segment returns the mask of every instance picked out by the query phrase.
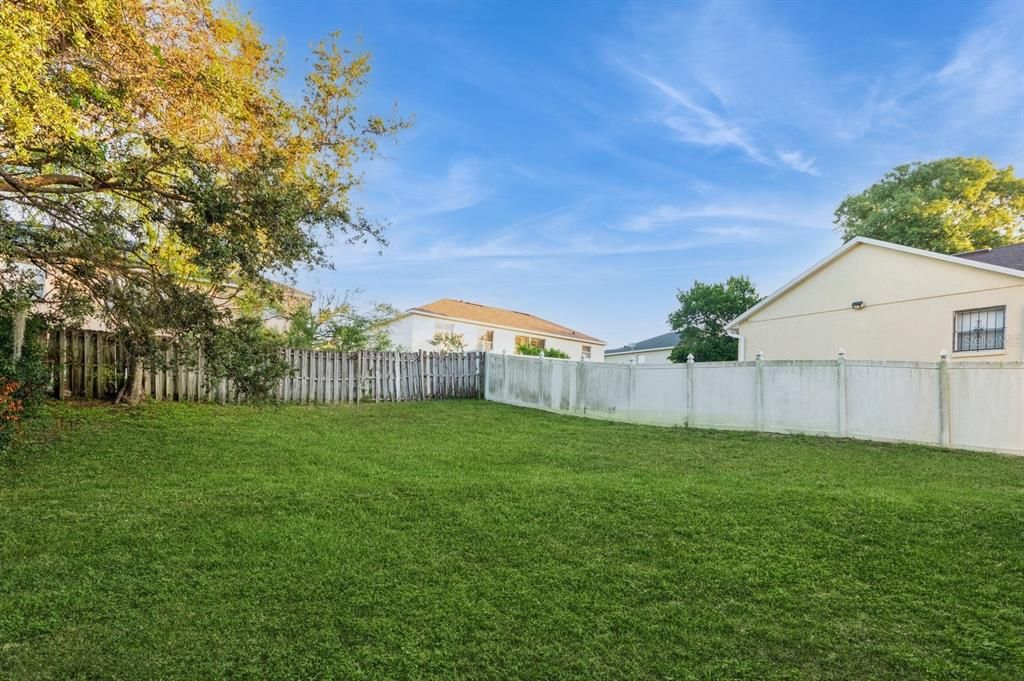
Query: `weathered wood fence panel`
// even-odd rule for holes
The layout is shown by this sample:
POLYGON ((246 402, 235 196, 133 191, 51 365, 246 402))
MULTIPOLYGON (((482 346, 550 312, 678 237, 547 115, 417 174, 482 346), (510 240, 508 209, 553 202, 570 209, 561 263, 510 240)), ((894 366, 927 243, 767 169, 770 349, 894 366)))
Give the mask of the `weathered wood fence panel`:
MULTIPOLYGON (((279 384, 273 394, 278 401, 323 404, 465 398, 482 398, 484 390, 485 353, 481 352, 451 353, 429 352, 340 352, 289 348, 284 351, 284 358, 292 370, 279 384)), ((128 375, 127 358, 112 333, 72 330, 50 333, 47 339, 54 390, 57 397, 99 399, 113 397, 124 384, 128 375)), ((147 363, 143 384, 146 395, 155 400, 234 403, 239 397, 230 382, 209 378, 203 355, 168 349, 162 358, 147 363)))

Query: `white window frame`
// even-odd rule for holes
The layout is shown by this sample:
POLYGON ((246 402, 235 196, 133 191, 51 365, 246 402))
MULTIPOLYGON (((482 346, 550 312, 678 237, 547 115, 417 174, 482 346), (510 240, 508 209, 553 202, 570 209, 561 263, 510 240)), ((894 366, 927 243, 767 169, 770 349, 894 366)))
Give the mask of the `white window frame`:
POLYGON ((535 337, 524 335, 518 335, 514 338, 516 349, 521 345, 527 345, 542 349, 546 349, 546 338, 535 337), (520 342, 521 340, 526 342, 520 342))

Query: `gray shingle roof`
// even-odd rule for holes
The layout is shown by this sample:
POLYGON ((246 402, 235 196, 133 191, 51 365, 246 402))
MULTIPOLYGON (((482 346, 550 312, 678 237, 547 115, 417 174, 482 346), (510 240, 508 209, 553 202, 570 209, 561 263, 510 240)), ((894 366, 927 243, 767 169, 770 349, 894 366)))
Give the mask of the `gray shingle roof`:
POLYGON ((669 349, 674 347, 678 344, 679 338, 679 334, 675 332, 670 332, 661 335, 618 348, 606 350, 605 355, 646 351, 662 349, 669 349))
POLYGON ((984 249, 965 253, 955 254, 959 257, 988 264, 1024 271, 1024 243, 1020 243, 997 248, 984 249))

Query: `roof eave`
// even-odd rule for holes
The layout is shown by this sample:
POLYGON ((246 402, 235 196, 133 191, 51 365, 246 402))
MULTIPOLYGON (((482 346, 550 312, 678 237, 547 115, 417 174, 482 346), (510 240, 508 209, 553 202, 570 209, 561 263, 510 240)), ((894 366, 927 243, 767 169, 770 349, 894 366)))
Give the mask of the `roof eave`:
POLYGON ((746 320, 793 288, 807 278, 855 247, 862 244, 872 245, 961 265, 1021 278, 1024 278, 1024 271, 971 260, 953 255, 942 254, 866 237, 858 236, 843 245, 788 282, 761 301, 725 325, 726 330, 738 330, 738 325, 746 320))
POLYGON ((669 350, 669 351, 673 350, 676 346, 667 346, 663 347, 639 349, 617 350, 605 351, 605 356, 640 353, 647 352, 652 352, 669 350))
POLYGON ((418 314, 440 319, 449 319, 477 325, 489 326, 528 333, 532 333, 586 344, 606 346, 606 342, 596 338, 583 335, 574 336, 549 332, 540 330, 481 321, 467 318, 442 314, 418 308, 409 308, 401 317, 413 314, 418 314))

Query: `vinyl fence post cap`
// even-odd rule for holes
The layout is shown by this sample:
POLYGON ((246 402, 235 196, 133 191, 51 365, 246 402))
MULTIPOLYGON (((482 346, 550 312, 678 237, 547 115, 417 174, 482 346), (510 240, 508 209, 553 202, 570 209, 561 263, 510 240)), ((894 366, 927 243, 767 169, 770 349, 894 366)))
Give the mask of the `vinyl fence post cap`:
POLYGON ((939 354, 940 358, 940 360, 944 361, 948 359, 948 354, 946 350, 942 349, 939 354))
POLYGON ((764 359, 764 355, 762 351, 758 351, 756 354, 756 360, 760 361, 764 359))
POLYGON ((845 349, 841 347, 838 352, 838 357, 841 358, 845 358, 846 354, 847 354, 845 349))
POLYGON ((687 363, 694 363, 695 359, 693 354, 691 353, 690 352, 687 356, 687 363))

